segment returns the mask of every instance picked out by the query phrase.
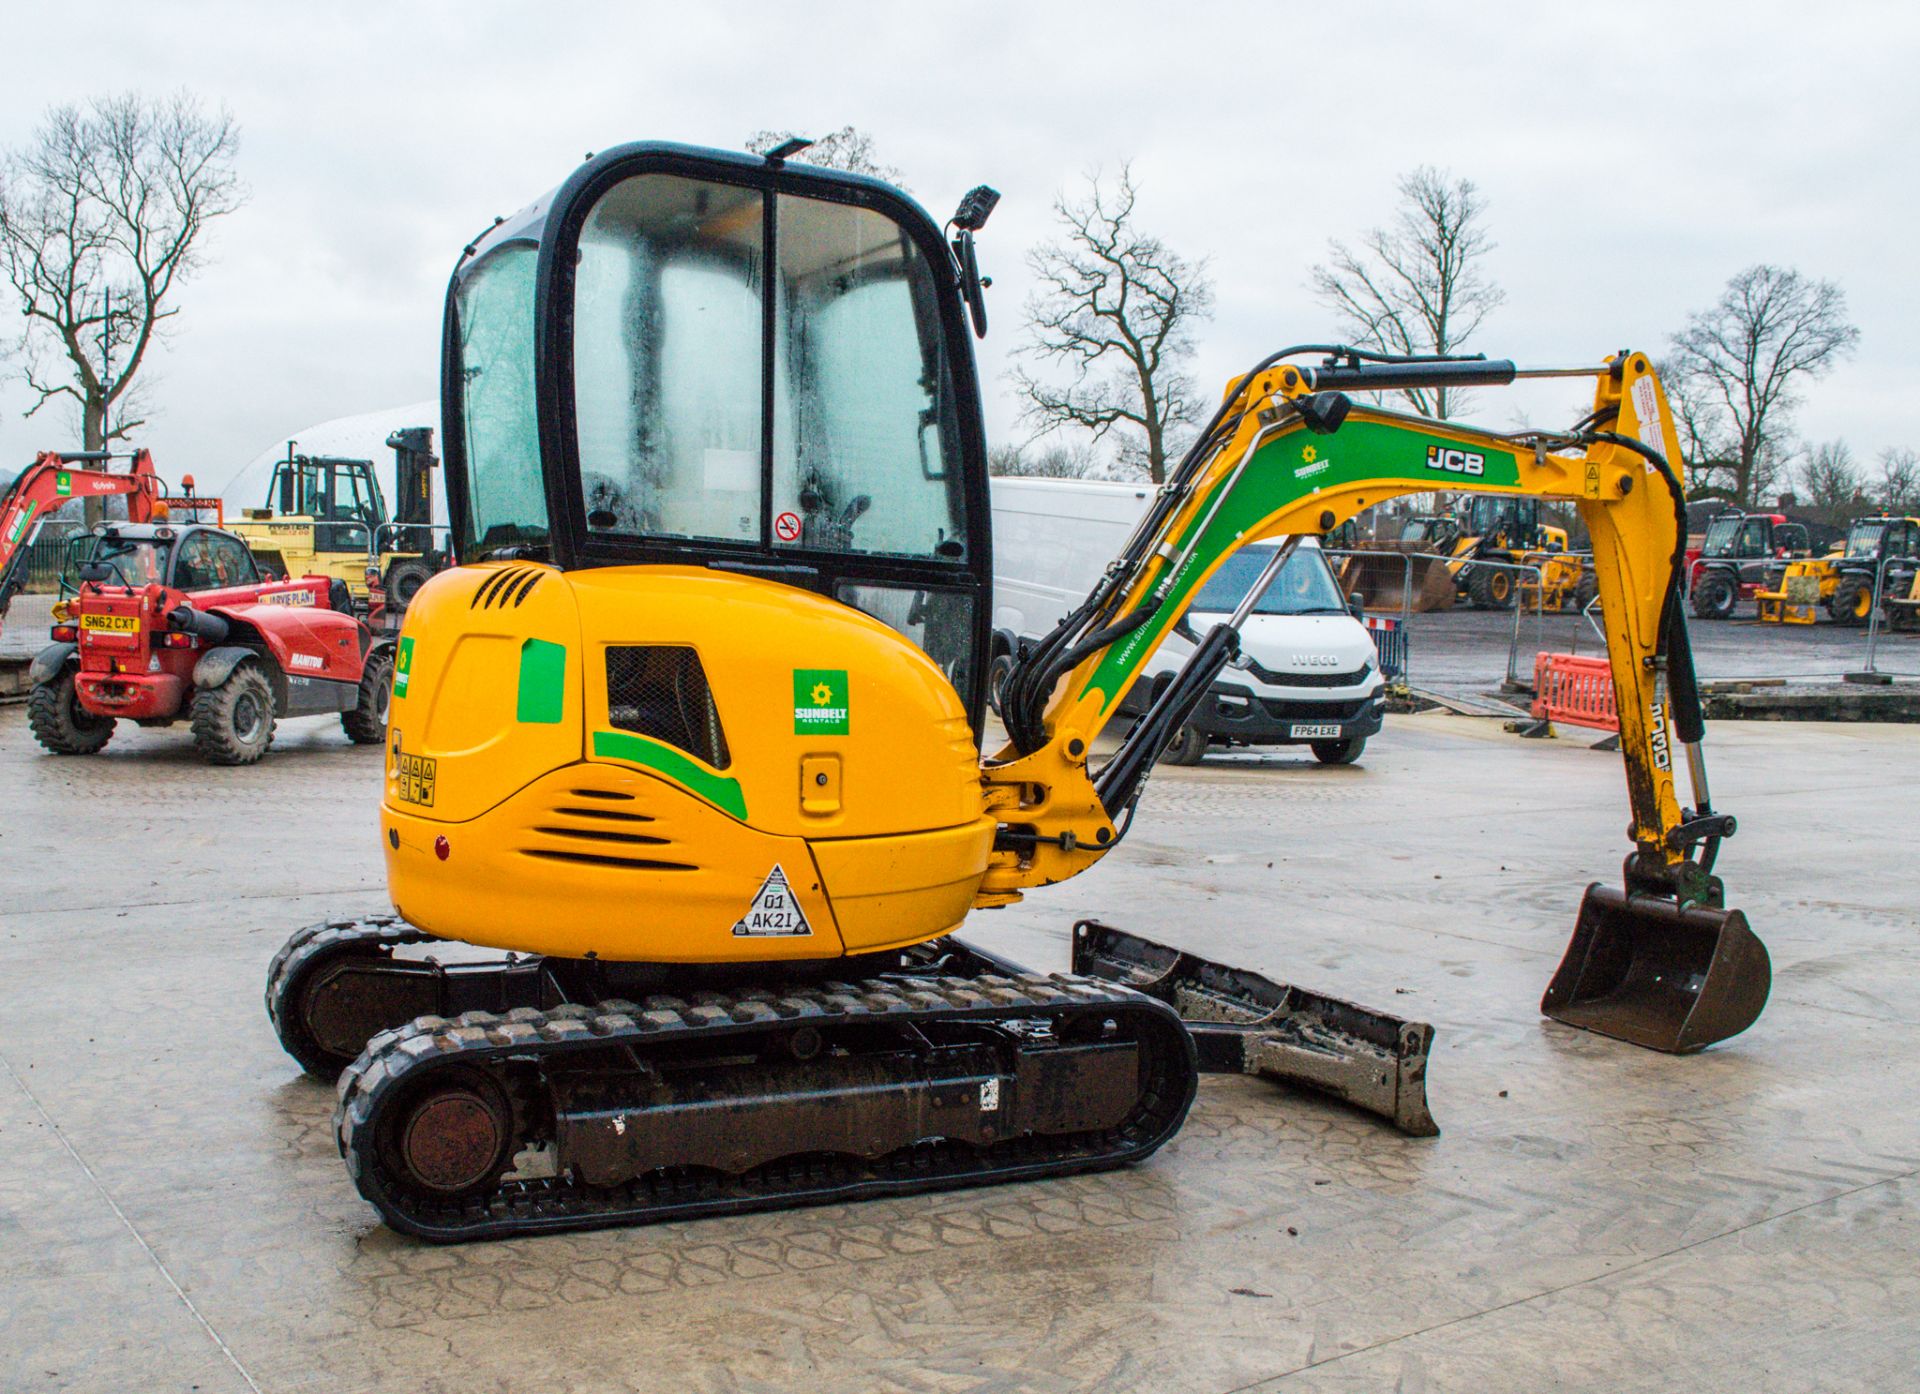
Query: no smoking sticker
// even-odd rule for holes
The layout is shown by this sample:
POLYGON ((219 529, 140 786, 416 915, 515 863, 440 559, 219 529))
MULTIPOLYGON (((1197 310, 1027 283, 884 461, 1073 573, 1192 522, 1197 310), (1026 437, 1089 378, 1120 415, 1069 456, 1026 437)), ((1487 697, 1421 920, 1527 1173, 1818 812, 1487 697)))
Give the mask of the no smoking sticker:
POLYGON ((802 528, 802 520, 797 513, 789 511, 779 513, 774 521, 774 529, 777 539, 784 542, 792 542, 800 539, 802 528))

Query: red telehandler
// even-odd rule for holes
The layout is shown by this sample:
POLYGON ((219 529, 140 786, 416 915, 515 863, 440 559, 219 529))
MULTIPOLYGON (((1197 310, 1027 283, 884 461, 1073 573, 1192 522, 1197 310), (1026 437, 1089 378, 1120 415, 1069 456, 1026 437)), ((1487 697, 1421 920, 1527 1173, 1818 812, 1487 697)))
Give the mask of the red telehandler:
POLYGON ((106 745, 119 719, 156 727, 189 720, 196 749, 215 765, 250 765, 266 754, 278 718, 337 713, 349 738, 363 745, 383 742, 393 671, 394 643, 355 615, 344 582, 323 575, 281 580, 262 575, 244 540, 223 529, 196 524, 130 523, 100 524, 91 535, 91 552, 78 566, 79 592, 56 611, 52 641, 30 665, 29 723, 39 744, 56 755, 92 755, 106 745))

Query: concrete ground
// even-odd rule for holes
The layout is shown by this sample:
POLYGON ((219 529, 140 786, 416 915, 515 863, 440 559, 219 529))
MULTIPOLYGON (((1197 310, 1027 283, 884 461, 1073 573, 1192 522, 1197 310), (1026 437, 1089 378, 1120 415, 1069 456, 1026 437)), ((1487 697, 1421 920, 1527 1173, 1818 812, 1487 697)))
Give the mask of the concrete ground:
POLYGON ((1731 893, 1774 952, 1775 995, 1752 1031, 1699 1057, 1664 1057, 1545 1022, 1535 1012, 1587 880, 1616 878, 1626 814, 1619 761, 1570 741, 1521 742, 1492 722, 1433 715, 1394 720, 1358 768, 1323 768, 1289 754, 1231 757, 1157 776, 1130 839, 1095 872, 974 924, 980 942, 1042 967, 1063 967, 1073 918, 1093 913, 1230 961, 1435 1022, 1431 1096, 1444 1136, 1408 1141, 1372 1119, 1253 1080, 1208 1079, 1183 1135, 1139 1169, 1064 1181, 616 1232, 432 1249, 385 1231, 350 1186, 329 1134, 332 1094, 280 1054, 260 1005, 266 962, 295 925, 384 904, 373 825, 380 752, 350 748, 330 723, 290 722, 265 765, 235 772, 202 768, 183 733, 126 730, 94 760, 43 757, 14 706, 0 724, 0 1389, 91 1391, 874 1391, 1875 1390, 1911 1387, 1920 1350, 1920 1062, 1905 1031, 1920 987, 1920 889, 1910 861, 1920 742, 1904 727, 1722 724, 1711 733, 1716 793, 1743 826, 1721 860, 1731 893))

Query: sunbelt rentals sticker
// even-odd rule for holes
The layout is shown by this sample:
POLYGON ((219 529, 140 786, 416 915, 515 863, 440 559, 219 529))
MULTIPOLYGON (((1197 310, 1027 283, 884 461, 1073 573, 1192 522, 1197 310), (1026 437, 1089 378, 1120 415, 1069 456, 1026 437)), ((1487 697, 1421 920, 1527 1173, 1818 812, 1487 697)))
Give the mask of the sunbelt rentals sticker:
POLYGON ((404 637, 399 640, 395 662, 393 696, 397 698, 404 698, 407 694, 413 657, 414 641, 411 637, 404 637))
POLYGON ((796 735, 845 735, 849 733, 849 694, 847 670, 794 670, 794 730, 796 735))

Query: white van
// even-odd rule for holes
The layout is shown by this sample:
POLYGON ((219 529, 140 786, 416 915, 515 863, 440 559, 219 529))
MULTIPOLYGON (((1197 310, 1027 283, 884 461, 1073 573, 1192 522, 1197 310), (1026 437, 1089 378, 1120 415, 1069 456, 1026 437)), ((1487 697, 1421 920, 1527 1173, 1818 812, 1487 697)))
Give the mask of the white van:
MULTIPOLYGON (((1241 631, 1241 652, 1168 747, 1164 760, 1196 764, 1211 747, 1305 744, 1322 763, 1351 764, 1382 725, 1386 686, 1372 638, 1350 609, 1315 539, 1306 538, 1256 605, 1241 631)), ((994 556, 993 641, 989 693, 997 708, 999 686, 1020 656, 1091 590, 1149 505, 1153 485, 998 476, 991 481, 994 556)), ((1142 711, 1154 690, 1172 678, 1207 631, 1231 614, 1271 557, 1273 544, 1258 544, 1237 552, 1202 588, 1179 629, 1169 635, 1129 694, 1122 711, 1142 711)))

